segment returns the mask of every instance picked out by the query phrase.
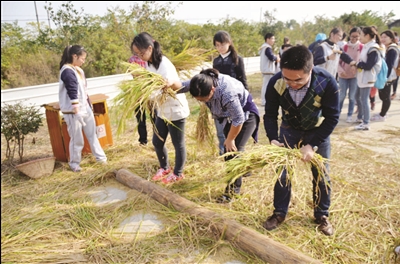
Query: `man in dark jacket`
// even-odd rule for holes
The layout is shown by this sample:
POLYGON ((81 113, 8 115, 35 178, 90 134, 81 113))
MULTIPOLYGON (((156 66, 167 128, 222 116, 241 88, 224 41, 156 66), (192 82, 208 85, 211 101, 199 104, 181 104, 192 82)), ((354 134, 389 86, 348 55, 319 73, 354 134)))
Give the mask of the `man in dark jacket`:
MULTIPOLYGON (((271 144, 284 147, 299 148, 303 156, 303 161, 310 162, 316 152, 326 159, 330 159, 330 136, 338 122, 340 113, 339 106, 339 92, 335 77, 324 69, 313 66, 313 56, 306 46, 294 46, 283 53, 280 63, 281 71, 272 77, 268 85, 265 97, 266 103, 265 107, 264 124, 266 132, 271 144), (282 109, 282 121, 280 127, 280 131, 278 135, 278 120, 279 108, 282 109)), ((329 165, 326 161, 325 166, 326 170, 321 172, 316 167, 312 166, 313 185, 314 217, 320 231, 327 235, 332 235, 334 231, 332 225, 328 220, 331 194, 331 189, 329 175, 329 165)), ((274 187, 274 210, 273 215, 269 217, 263 226, 268 230, 274 229, 284 221, 288 211, 291 193, 291 181, 284 169, 274 187)))

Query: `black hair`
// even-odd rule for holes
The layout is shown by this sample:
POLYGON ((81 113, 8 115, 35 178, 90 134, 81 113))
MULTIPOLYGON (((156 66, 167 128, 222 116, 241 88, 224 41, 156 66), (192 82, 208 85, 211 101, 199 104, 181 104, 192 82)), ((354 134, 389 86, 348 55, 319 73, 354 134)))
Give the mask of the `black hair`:
POLYGON ((219 72, 219 71, 213 68, 209 68, 203 70, 198 74, 193 77, 190 82, 190 90, 189 88, 190 94, 194 97, 204 97, 209 96, 213 86, 217 88, 217 83, 219 72))
POLYGON ((284 37, 283 45, 288 44, 289 44, 290 40, 289 37, 284 37))
POLYGON ((272 33, 266 33, 264 37, 265 42, 267 39, 269 39, 275 35, 272 33))
POLYGON ((345 33, 343 31, 340 27, 334 27, 330 32, 328 38, 329 39, 331 38, 331 34, 332 34, 334 35, 340 33, 338 32, 342 32, 343 34, 342 38, 341 39, 341 40, 345 39, 343 37, 345 33))
POLYGON ((151 35, 149 33, 145 32, 141 32, 141 33, 135 36, 131 44, 131 50, 133 50, 133 46, 137 46, 135 47, 140 51, 148 50, 149 46, 152 46, 152 52, 151 56, 152 62, 148 61, 148 64, 153 64, 156 69, 158 69, 162 60, 162 56, 163 56, 159 42, 155 41, 151 35))
POLYGON ((380 47, 381 43, 380 37, 375 26, 371 26, 369 27, 363 27, 362 29, 362 33, 363 31, 364 35, 370 35, 371 38, 376 40, 375 41, 380 47))
POLYGON ((354 32, 361 34, 361 28, 359 27, 354 27, 350 30, 349 35, 351 35, 352 33, 356 33, 354 32))
POLYGON ((313 66, 313 56, 311 52, 306 46, 302 45, 295 45, 297 46, 293 46, 284 52, 283 51, 282 57, 280 61, 280 69, 298 70, 302 70, 306 73, 310 72, 313 66))
POLYGON ((71 63, 73 62, 73 55, 77 55, 78 57, 82 55, 84 53, 88 54, 87 53, 83 46, 77 45, 70 45, 66 47, 65 48, 62 55, 60 63, 60 69, 62 68, 64 64, 71 63))
POLYGON ((392 43, 396 43, 397 45, 394 32, 391 30, 386 30, 384 31, 380 34, 380 35, 384 34, 388 36, 391 40, 392 43))
POLYGON ((233 42, 230 35, 227 31, 220 30, 214 35, 213 42, 214 47, 216 44, 216 42, 225 43, 230 43, 229 48, 230 53, 231 51, 233 62, 234 60, 235 65, 238 65, 239 61, 238 60, 238 55, 236 50, 233 44, 233 42))

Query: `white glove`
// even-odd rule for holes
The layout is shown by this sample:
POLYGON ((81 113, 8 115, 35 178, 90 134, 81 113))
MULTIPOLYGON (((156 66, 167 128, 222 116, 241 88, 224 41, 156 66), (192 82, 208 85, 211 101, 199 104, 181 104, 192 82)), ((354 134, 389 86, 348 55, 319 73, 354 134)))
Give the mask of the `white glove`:
POLYGON ((81 123, 82 126, 86 126, 86 124, 83 119, 85 116, 85 115, 80 112, 76 113, 75 115, 79 123, 81 123))

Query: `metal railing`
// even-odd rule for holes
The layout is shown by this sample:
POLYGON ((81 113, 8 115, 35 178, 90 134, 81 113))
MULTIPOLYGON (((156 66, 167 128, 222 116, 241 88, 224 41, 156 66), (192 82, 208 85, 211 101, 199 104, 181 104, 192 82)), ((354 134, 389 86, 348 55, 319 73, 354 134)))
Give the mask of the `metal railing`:
MULTIPOLYGON (((44 104, 50 104, 48 103, 58 102, 59 82, 48 84, 2 90, 1 93, 1 104, 14 104, 18 102, 21 102, 26 105, 31 105, 39 107, 44 104)), ((133 77, 128 74, 118 74, 116 75, 112 75, 87 79, 89 95, 101 93, 108 96, 108 103, 112 105, 112 100, 119 92, 118 84, 122 81, 133 77)), ((248 58, 243 58, 245 67, 246 74, 249 75, 259 72, 260 57, 246 57, 248 58)), ((44 113, 46 111, 42 106, 40 112, 44 113)), ((205 66, 210 67, 211 63, 206 63, 205 66)), ((199 72, 193 71, 193 75, 199 72)))

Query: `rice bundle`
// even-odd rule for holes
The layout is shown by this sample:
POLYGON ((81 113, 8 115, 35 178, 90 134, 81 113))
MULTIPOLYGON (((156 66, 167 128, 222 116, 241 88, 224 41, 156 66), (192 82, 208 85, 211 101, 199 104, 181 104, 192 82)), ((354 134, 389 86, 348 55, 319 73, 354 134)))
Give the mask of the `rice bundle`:
MULTIPOLYGON (((161 75, 151 72, 137 64, 133 63, 122 62, 123 66, 127 67, 126 72, 131 74, 135 77, 131 80, 122 81, 119 85, 120 92, 113 100, 116 111, 117 121, 117 134, 119 135, 125 131, 125 124, 137 111, 141 113, 145 111, 149 113, 154 113, 154 110, 164 103, 168 96, 176 99, 176 92, 171 88, 166 88, 167 83, 161 75)), ((164 119, 167 122, 171 123, 171 121, 164 119)))
POLYGON ((313 159, 309 162, 305 162, 301 161, 302 155, 299 148, 293 148, 279 147, 275 145, 258 145, 251 148, 251 150, 240 152, 230 152, 223 155, 222 158, 231 155, 236 155, 236 157, 225 162, 227 173, 226 179, 228 183, 233 183, 238 178, 253 170, 260 170, 264 171, 269 169, 274 172, 276 176, 275 180, 279 178, 283 169, 286 168, 287 172, 287 180, 291 180, 298 170, 300 165, 304 165, 309 166, 314 165, 317 169, 319 174, 318 181, 319 181, 326 170, 324 163, 328 160, 315 152, 313 159))
POLYGON ((198 66, 202 66, 209 58, 208 58, 213 51, 208 51, 204 49, 195 47, 190 47, 197 41, 193 40, 187 43, 183 50, 178 54, 169 56, 172 63, 175 67, 178 73, 182 74, 185 77, 190 78, 192 74, 189 72, 194 69, 198 66))
POLYGON ((211 130, 210 121, 208 113, 208 107, 202 102, 198 102, 200 103, 200 107, 199 114, 196 124, 196 140, 199 147, 213 147, 214 145, 214 135, 211 130), (207 145, 203 143, 208 142, 208 145, 207 145))

